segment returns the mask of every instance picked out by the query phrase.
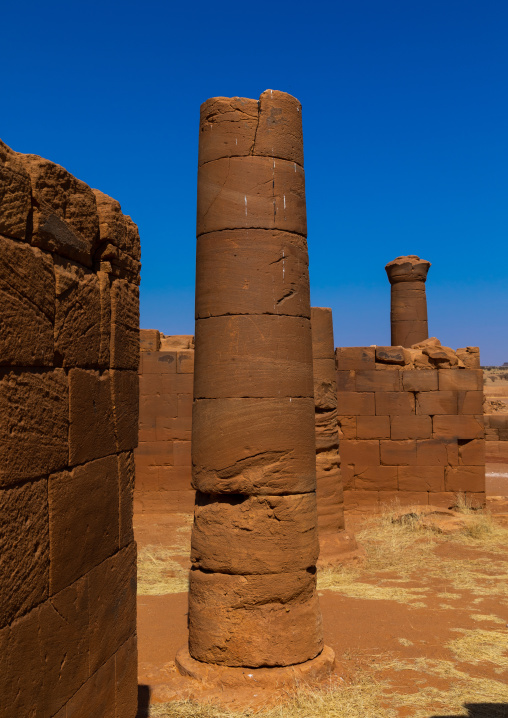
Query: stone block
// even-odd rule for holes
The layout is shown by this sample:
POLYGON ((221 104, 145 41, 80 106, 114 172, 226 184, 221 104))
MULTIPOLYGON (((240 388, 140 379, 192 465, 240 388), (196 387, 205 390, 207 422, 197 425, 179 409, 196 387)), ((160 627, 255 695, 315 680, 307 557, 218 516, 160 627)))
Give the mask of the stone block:
POLYGON ((115 655, 115 688, 116 718, 135 718, 138 712, 138 685, 137 674, 138 670, 137 649, 137 636, 134 634, 121 646, 115 655))
POLYGON ((142 351, 140 357, 140 374, 144 377, 150 374, 171 374, 176 373, 177 365, 177 351, 162 351, 154 352, 142 351))
POLYGON ((92 272, 84 270, 81 266, 70 261, 59 258, 55 260, 56 295, 55 312, 55 352, 62 366, 66 367, 85 366, 98 366, 101 343, 101 322, 102 314, 100 286, 97 276, 92 272))
POLYGON ((211 496, 197 493, 192 538, 191 561, 196 568, 220 573, 246 575, 253 574, 273 574, 303 570, 316 564, 319 548, 316 526, 317 518, 316 497, 314 493, 283 496, 211 496))
POLYGON ((43 203, 33 205, 32 224, 32 244, 57 256, 78 262, 85 267, 92 268, 93 264, 93 251, 91 243, 72 228, 63 218, 58 216, 53 206, 43 203))
POLYGON ((322 649, 322 623, 315 585, 315 575, 307 571, 296 571, 291 573, 241 576, 192 570, 190 575, 189 610, 189 647, 191 655, 198 660, 220 664, 227 660, 227 665, 244 666, 246 654, 252 667, 278 665, 288 665, 308 660, 319 654, 322 649), (299 631, 293 630, 296 624, 299 631))
POLYGON ((259 121, 259 106, 257 100, 240 97, 229 98, 223 97, 215 97, 207 100, 201 106, 199 152, 199 166, 205 163, 222 158, 234 156, 246 156, 251 154, 259 121))
POLYGON ((376 361, 389 364, 400 365, 404 365, 405 359, 404 350, 402 346, 376 346, 375 351, 376 361))
POLYGON ((407 416, 415 413, 415 403, 414 394, 407 392, 403 392, 375 391, 375 397, 376 415, 398 415, 407 416))
POLYGON ((391 371, 385 371, 381 372, 374 370, 360 370, 356 372, 356 390, 360 392, 375 391, 384 391, 393 392, 400 391, 401 387, 401 375, 399 369, 394 369, 391 371))
MULTIPOLYGON (((128 638, 136 632, 136 544, 133 542, 89 572, 90 628, 90 670, 92 674, 112 656, 128 638)), ((114 683, 113 681, 110 685, 110 690, 114 683)))
POLYGON ((460 441, 458 447, 459 465, 480 466, 485 466, 485 442, 481 439, 473 439, 465 442, 460 441))
POLYGON ((255 155, 261 155, 281 158, 297 164, 303 167, 303 148, 301 104, 296 98, 284 92, 273 90, 267 90, 260 95, 259 102, 259 119, 255 134, 252 152, 255 155))
POLYGON ((187 441, 174 441, 173 448, 174 466, 186 466, 190 467, 192 465, 191 454, 191 442, 187 441))
POLYGON ((375 396, 373 392, 364 392, 360 393, 356 392, 337 392, 337 410, 339 415, 344 416, 360 416, 375 415, 375 396))
POLYGON ((357 416, 357 428, 356 435, 358 439, 390 439, 390 416, 357 416))
POLYGON ((179 419, 192 418, 192 412, 193 398, 191 394, 178 394, 177 401, 177 415, 179 419))
POLYGON ((458 449, 456 440, 431 439, 426 440, 417 440, 417 465, 422 466, 431 466, 435 465, 444 466, 448 464, 458 464, 458 449))
POLYGON ((359 512, 372 510, 377 511, 379 508, 379 492, 376 490, 353 490, 355 491, 344 489, 344 506, 346 511, 359 512))
POLYGON ((277 229, 307 236, 304 169, 295 163, 269 157, 246 156, 220 159, 201 166, 198 173, 197 226, 197 236, 211 232, 229 229, 277 229))
POLYGON ((456 504, 457 497, 455 493, 451 492, 433 492, 429 494, 429 504, 435 506, 451 510, 456 504))
POLYGON ((449 492, 485 492, 485 466, 463 466, 449 466, 445 468, 445 490, 449 492))
POLYGON ((356 378, 354 370, 340 370, 336 371, 336 376, 337 390, 340 392, 356 392, 356 378))
POLYGON ((471 369, 480 369, 480 352, 478 347, 467 347, 465 348, 460 348, 456 350, 456 354, 458 358, 462 361, 466 368, 471 369))
POLYGON ((31 209, 31 190, 30 179, 17 153, 0 141, 0 234, 21 240, 27 240, 27 228, 28 220, 31 209))
POLYGON ((313 383, 310 321, 306 318, 266 315, 214 317, 196 321, 196 344, 199 348, 195 356, 194 398, 269 397, 313 397, 313 383), (221 353, 217 352, 217 346, 221 346, 221 353))
POLYGON ((99 221, 95 198, 92 191, 85 183, 74 177, 61 166, 35 155, 18 155, 31 178, 32 192, 37 206, 44 206, 51 207, 52 212, 60 219, 64 221, 75 234, 87 245, 89 253, 97 246, 99 237, 99 221))
POLYGON ((115 697, 115 659, 113 655, 106 663, 92 673, 91 677, 86 681, 68 703, 66 709, 66 718, 90 718, 94 716, 105 718, 116 718, 115 697))
POLYGON ((195 353, 193 349, 186 350, 177 350, 177 373, 186 374, 193 374, 194 370, 194 355, 195 353))
MULTIPOLYGON (((401 466, 405 465, 414 466, 417 464, 416 446, 416 440, 396 441, 392 441, 380 440, 380 454, 381 464, 386 465, 401 466)), ((342 454, 342 446, 341 451, 342 454)))
POLYGON ((68 393, 67 378, 62 368, 52 371, 36 372, 4 371, 0 375, 0 486, 6 486, 19 481, 42 476, 66 466, 68 459, 68 448, 67 437, 69 416, 68 411, 68 393))
POLYGON ((161 347, 161 342, 160 333, 158 330, 150 329, 140 329, 140 352, 158 352, 161 347))
POLYGON ((0 573, 2 577, 0 584, 0 628, 4 627, 42 602, 48 596, 49 578, 49 528, 47 494, 47 479, 41 480, 14 486, 0 491, 0 573))
POLYGON ((116 456, 111 456, 76 467, 72 470, 50 476, 49 483, 50 555, 50 591, 52 595, 68 586, 114 553, 118 548, 119 526, 119 493, 118 462, 116 456))
POLYGON ((508 429, 508 414, 494 414, 489 416, 489 421, 490 427, 496 429, 500 430, 504 430, 508 429))
POLYGON ((135 487, 137 491, 158 491, 169 488, 162 484, 162 480, 160 478, 160 469, 173 468, 171 467, 160 467, 155 465, 149 466, 139 462, 136 450, 135 455, 135 487))
POLYGON ((474 391, 483 389, 483 371, 480 369, 476 370, 472 369, 441 369, 438 371, 439 377, 439 389, 443 391, 474 391))
POLYGON ((338 416, 338 429, 339 439, 357 439, 357 416, 338 416))
POLYGON ((192 437, 192 421, 191 417, 180 417, 172 418, 156 417, 155 437, 146 439, 149 441, 154 441, 185 440, 190 441, 192 437))
POLYGON ((414 370, 404 370, 402 373, 402 383, 404 391, 425 392, 434 391, 438 390, 438 371, 414 370))
POLYGON ((310 318, 310 303, 307 244, 304 237, 287 232, 263 229, 233 230, 213 232, 200 236, 197 241, 196 282, 196 319, 229 314, 251 314, 253 306, 259 314, 299 316, 310 318), (252 251, 254 245, 257 251, 252 251))
MULTIPOLYGON (((160 489, 171 491, 184 491, 192 490, 192 478, 191 467, 190 464, 187 466, 166 466, 158 468, 158 479, 160 489)), ((190 449, 190 441, 189 444, 189 451, 190 449)))
POLYGON ((144 491, 140 492, 136 490, 134 496, 135 513, 192 513, 194 509, 195 495, 195 490, 177 491, 144 491))
POLYGON ((484 434, 484 430, 483 421, 473 416, 463 415, 446 416, 433 416, 433 437, 444 439, 470 439, 483 438, 484 434))
POLYGON ((405 416, 394 416, 390 417, 391 421, 391 438, 394 440, 417 439, 430 439, 432 435, 432 421, 430 416, 420 415, 409 415, 405 416))
POLYGON ((91 191, 94 192, 99 220, 100 241, 102 245, 110 243, 116 247, 122 252, 139 261, 141 257, 139 235, 137 228, 130 218, 122 213, 120 203, 107 195, 95 189, 91 191))
POLYGON ((54 304, 55 284, 53 270, 53 262, 51 256, 29 246, 0 237, 0 255, 2 259, 0 266, 0 298, 2 309, 0 316, 0 365, 37 366, 52 366, 54 351, 53 329, 55 309, 54 304))
POLYGON ((397 490, 398 486, 398 466, 386 466, 376 465, 366 466, 356 465, 354 469, 355 474, 354 481, 355 490, 373 490, 377 491, 384 490, 397 490))
POLYGON ((416 414, 431 415, 456 414, 458 406, 457 399, 457 393, 453 391, 433 391, 429 392, 420 392, 416 394, 416 414))
POLYGON ((479 415, 483 414, 483 409, 484 395, 483 391, 457 391, 458 414, 462 414, 479 415))
POLYGON ((110 371, 111 380, 113 411, 117 451, 125 451, 134 449, 137 445, 138 441, 139 386, 137 373, 132 371, 110 371))
POLYGON ((69 414, 70 418, 69 441, 69 459, 70 465, 78 464, 115 453, 116 447, 113 413, 111 383, 111 377, 109 371, 101 374, 97 371, 76 368, 69 371, 69 414))
POLYGON ((440 492, 444 491, 444 480, 445 466, 400 466, 398 476, 398 487, 400 491, 423 491, 440 492))
POLYGON ((139 290, 137 286, 122 279, 116 279, 112 281, 111 292, 111 327, 110 366, 117 369, 130 369, 138 372, 140 360, 139 335, 139 290))
POLYGON ((119 454, 117 458, 118 462, 119 492, 119 547, 123 548, 134 540, 133 531, 133 496, 135 477, 135 470, 134 457, 132 452, 125 452, 119 454))
POLYGON ((98 271, 97 276, 99 284, 100 296, 100 338, 99 361, 99 366, 105 369, 109 368, 110 362, 111 326, 111 284, 110 275, 106 272, 98 271))
POLYGON ((174 456, 173 452, 174 442, 170 441, 165 442, 161 441, 144 442, 138 446, 135 454, 136 464, 136 468, 143 466, 173 466, 174 462, 174 456))
POLYGON ((425 491, 403 491, 399 490, 396 494, 386 492, 385 496, 383 496, 383 492, 380 492, 380 503, 385 505, 389 508, 396 504, 397 506, 404 506, 429 505, 429 496, 433 496, 425 491))
POLYGON ((379 465, 380 461, 379 456, 379 441, 375 440, 342 440, 340 443, 340 449, 341 461, 347 464, 370 465, 379 465))
POLYGON ((310 398, 236 399, 196 400, 194 405, 192 448, 193 479, 194 487, 205 493, 280 494, 287 493, 301 494, 315 490, 315 453, 314 400, 310 398))
POLYGON ((336 349, 335 353, 337 370, 352 370, 375 369, 375 348, 371 347, 342 347, 336 349))

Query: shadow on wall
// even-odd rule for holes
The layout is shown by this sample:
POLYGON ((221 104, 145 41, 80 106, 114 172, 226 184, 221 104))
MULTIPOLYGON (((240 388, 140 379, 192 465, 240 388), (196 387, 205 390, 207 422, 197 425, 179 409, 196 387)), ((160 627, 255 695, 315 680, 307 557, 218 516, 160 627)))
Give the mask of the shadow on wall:
MULTIPOLYGON (((467 703, 463 705, 468 710, 467 718, 508 718, 508 703, 485 703, 471 704, 467 703)), ((444 716, 434 715, 429 718, 461 718, 461 716, 444 716)))
POLYGON ((147 718, 149 715, 150 693, 150 688, 148 685, 144 685, 140 684, 142 685, 138 685, 138 710, 136 718, 147 718))

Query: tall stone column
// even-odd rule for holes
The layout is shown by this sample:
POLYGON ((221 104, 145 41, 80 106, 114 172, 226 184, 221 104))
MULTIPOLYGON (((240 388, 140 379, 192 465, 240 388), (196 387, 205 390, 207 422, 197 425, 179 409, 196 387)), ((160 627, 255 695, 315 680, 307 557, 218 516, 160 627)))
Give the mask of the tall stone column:
POLYGON ((201 107, 198 184, 195 359, 192 450, 193 482, 197 492, 192 540, 189 597, 189 655, 178 654, 180 670, 195 676, 203 665, 235 667, 284 667, 309 662, 323 654, 322 620, 316 590, 317 531, 313 380, 302 132, 300 102, 286 93, 266 90, 258 101, 244 98, 211 98, 201 107))
POLYGON ((337 410, 337 389, 332 312, 331 308, 312 307, 311 315, 314 388, 316 446, 317 502, 320 555, 319 560, 321 564, 343 563, 360 558, 361 554, 353 534, 345 531, 343 492, 343 485, 340 470, 339 444, 337 410))
POLYGON ((428 338, 427 307, 425 285, 430 262, 420 259, 417 255, 400 256, 387 264, 385 268, 391 285, 391 345, 409 347, 428 338))

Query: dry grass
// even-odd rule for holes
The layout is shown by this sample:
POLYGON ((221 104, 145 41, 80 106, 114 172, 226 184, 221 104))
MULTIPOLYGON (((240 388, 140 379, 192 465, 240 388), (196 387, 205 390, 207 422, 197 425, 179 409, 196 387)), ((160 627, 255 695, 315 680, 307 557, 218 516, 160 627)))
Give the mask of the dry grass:
POLYGON ((137 591, 139 595, 158 595, 188 591, 188 569, 184 567, 190 553, 190 536, 192 519, 186 518, 186 524, 176 529, 177 539, 171 547, 156 545, 147 545, 139 549, 137 562, 138 574, 138 587, 137 591), (180 557, 184 561, 178 562, 174 557, 180 557))
POLYGON ((463 634, 460 638, 455 639, 447 644, 458 660, 476 665, 481 662, 489 662, 504 670, 508 670, 508 635, 506 631, 499 631, 476 629, 477 630, 453 629, 463 634))

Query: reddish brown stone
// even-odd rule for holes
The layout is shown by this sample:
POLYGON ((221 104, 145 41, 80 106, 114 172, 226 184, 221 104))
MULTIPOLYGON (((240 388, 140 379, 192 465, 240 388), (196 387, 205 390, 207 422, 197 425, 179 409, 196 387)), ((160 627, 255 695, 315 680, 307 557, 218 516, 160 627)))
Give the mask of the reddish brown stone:
POLYGON ((472 439, 483 438, 484 434, 484 429, 483 422, 479 419, 473 416, 457 415, 451 416, 435 416, 433 419, 433 437, 444 439, 472 439))
POLYGON ((440 369, 438 373, 439 375, 439 390, 466 391, 470 391, 483 390, 483 374, 482 370, 459 369, 440 369))
POLYGON ((117 451, 124 451, 134 449, 138 442, 138 428, 139 394, 138 373, 131 371, 110 371, 112 395, 113 412, 117 451))
POLYGON ((154 352, 142 351, 140 357, 140 372, 143 378, 142 381, 144 381, 146 376, 152 374, 168 374, 176 373, 177 363, 177 351, 162 351, 154 352))
POLYGON ((432 421, 430 416, 418 415, 408 415, 404 416, 391 416, 391 438, 394 440, 417 439, 430 439, 432 435, 432 421))
POLYGON ((483 391, 457 391, 458 414, 468 414, 479 415, 483 414, 483 407, 484 395, 483 391))
POLYGON ((296 98, 286 93, 274 90, 267 90, 259 97, 259 119, 253 149, 253 154, 284 159, 298 164, 303 167, 303 144, 301 104, 296 98))
POLYGON ((261 315, 216 317, 198 321, 196 325, 196 347, 194 390, 194 398, 259 397, 313 397, 313 385, 310 322, 305 318, 261 315))
POLYGON ((0 141, 0 234, 22 240, 30 239, 27 235, 29 214, 31 209, 31 193, 30 178, 23 165, 17 153, 0 141))
POLYGON ((340 439, 353 439, 357 438, 357 417, 355 416, 347 417, 349 416, 338 416, 339 436, 340 439))
POLYGON ((111 291, 111 368, 138 370, 140 358, 139 339, 139 288, 135 285, 121 279, 115 279, 112 284, 111 291))
POLYGON ((336 356, 337 370, 350 370, 375 369, 375 348, 371 347, 343 347, 336 349, 336 356))
POLYGON ((177 373, 182 374, 194 374, 194 350, 188 349, 186 350, 179 350, 177 353, 177 373))
POLYGON ((152 352, 157 352, 160 350, 161 346, 160 332, 158 330, 146 329, 140 329, 140 350, 143 352, 147 351, 152 352))
POLYGON ((0 266, 0 299, 2 310, 0 317, 0 364, 24 366, 52 366, 54 351, 53 329, 55 312, 54 303, 55 283, 51 256, 29 246, 0 237, 0 255, 2 259, 0 266))
POLYGON ((115 653, 136 630, 136 545, 132 543, 94 568, 89 573, 90 629, 90 672, 94 672, 111 656, 115 653))
POLYGON ((137 674, 138 670, 137 651, 137 636, 133 635, 121 646, 115 655, 115 688, 116 718, 135 718, 138 711, 138 687, 137 674))
POLYGON ((67 377, 62 369, 52 371, 38 372, 5 371, 0 377, 0 485, 5 486, 26 479, 40 477, 65 466, 68 459, 67 433, 68 429, 68 400, 67 377))
MULTIPOLYGON (((343 440, 340 444, 340 453, 342 462, 346 464, 373 465, 379 465, 379 448, 380 442, 376 440, 343 440)), ((381 441, 381 444, 390 442, 385 442, 381 441)), ((393 462, 383 462, 386 463, 395 463, 393 462)))
POLYGON ((411 393, 403 392, 376 391, 375 394, 376 415, 392 415, 405 416, 415 414, 415 402, 414 397, 411 393))
POLYGON ((452 463, 458 463, 457 444, 453 440, 431 439, 426 440, 417 440, 417 465, 426 466, 438 465, 443 466, 452 463))
POLYGON ((419 392, 416 396, 416 413, 426 415, 449 415, 457 413, 457 393, 452 391, 433 391, 431 392, 419 392))
POLYGON ((445 466, 400 466, 398 469, 398 487, 400 491, 425 491, 440 492, 444 491, 444 478, 445 466))
POLYGON ((207 100, 201 106, 199 145, 199 166, 207 162, 227 157, 246 156, 252 154, 256 132, 259 121, 259 106, 257 100, 240 97, 215 97, 207 100))
POLYGON ((102 368, 109 368, 110 362, 111 326, 111 287, 110 276, 107 272, 97 271, 97 277, 99 282, 100 298, 100 335, 99 366, 102 368))
POLYGON ((449 492, 485 492, 485 466, 450 466, 445 468, 445 490, 449 492))
MULTIPOLYGON (((406 465, 413 466, 417 464, 416 441, 412 440, 402 441, 388 441, 380 440, 380 454, 381 464, 388 465, 401 466, 406 465)), ((341 451, 342 454, 342 446, 341 451)))
POLYGON ((238 495, 217 497, 198 494, 196 504, 192 540, 191 560, 196 568, 214 572, 243 575, 291 572, 315 565, 319 551, 317 536, 315 529, 317 517, 316 506, 316 495, 312 493, 286 496, 244 496, 238 495))
POLYGON ((48 597, 49 575, 49 529, 47 495, 47 479, 15 486, 0 491, 0 572, 3 578, 0 584, 0 628, 6 626, 16 618, 25 614, 48 597))
POLYGON ((130 218, 122 214, 120 203, 98 190, 94 189, 93 192, 95 196, 99 221, 100 238, 101 244, 105 244, 110 243, 136 260, 140 260, 141 257, 139 235, 136 227, 130 218))
POLYGON ((358 439, 390 439, 390 416, 358 416, 356 426, 356 435, 358 439))
POLYGON ((319 654, 323 647, 322 636, 322 623, 315 586, 315 574, 307 571, 273 574, 240 576, 192 570, 190 576, 189 609, 189 646, 191 655, 197 660, 219 664, 246 666, 290 665, 308 660, 319 654))
POLYGON ((337 408, 339 415, 345 415, 358 416, 375 415, 375 395, 371 392, 367 393, 353 392, 337 392, 337 408))
POLYGON ((459 459, 458 463, 461 465, 478 466, 485 466, 485 442, 481 439, 471 439, 473 440, 463 441, 459 442, 458 451, 459 459))
POLYGON ((56 287, 55 338, 55 349, 64 367, 93 366, 98 364, 101 340, 101 301, 99 280, 94 273, 86 271, 80 266, 68 260, 56 259, 55 264, 56 287))
POLYGON ((116 449, 112 402, 111 379, 109 372, 100 373, 96 371, 87 370, 76 368, 69 371, 69 414, 70 418, 69 441, 69 461, 70 465, 78 464, 115 453, 116 449))
POLYGON ((385 267, 391 286, 391 344, 408 347, 428 338, 427 309, 425 290, 425 283, 430 263, 414 255, 398 257, 385 267))
MULTIPOLYGON (((403 365, 405 362, 405 356, 403 346, 393 346, 385 347, 377 346, 375 350, 376 357, 376 361, 387 364, 403 365)), ((379 366, 375 368, 380 368, 379 366)))
POLYGON ((465 348, 460 348, 456 350, 456 354, 458 358, 462 361, 465 367, 469 369, 480 369, 480 352, 478 347, 467 347, 465 348))
POLYGON ((341 370, 336 372, 337 391, 341 392, 351 392, 356 390, 356 372, 353 370, 341 370))
POLYGON ((306 236, 307 232, 306 218, 304 173, 302 167, 295 163, 270 157, 248 156, 216 160, 202 165, 198 174, 197 235, 228 229, 278 229, 306 236))
POLYGON ((373 391, 399 392, 401 388, 400 370, 394 369, 391 371, 380 372, 373 370, 361 370, 356 372, 356 390, 360 392, 373 391))
POLYGON ((315 488, 314 399, 217 399, 196 401, 194 405, 192 446, 193 480, 195 488, 205 493, 231 493, 254 494, 307 493, 315 488))
POLYGON ((133 541, 133 528, 132 524, 133 512, 133 495, 135 472, 134 458, 132 452, 126 452, 118 455, 119 497, 119 547, 122 548, 133 541))
POLYGON ((115 701, 115 657, 113 656, 105 664, 98 668, 67 704, 66 711, 66 718, 89 718, 94 715, 104 718, 116 718, 115 701))
POLYGON ((426 392, 438 390, 438 372, 432 371, 416 370, 404 370, 402 373, 402 382, 404 391, 409 391, 426 392))
POLYGON ((198 318, 230 314, 249 314, 253 306, 257 307, 258 313, 309 317, 309 289, 307 244, 304 237, 276 230, 249 229, 208 233, 198 238, 197 247, 196 314, 198 318), (252 251, 254 243, 256 251, 252 251))
POLYGON ((368 466, 356 465, 354 481, 355 490, 397 490, 398 484, 398 472, 401 467, 393 466, 386 466, 374 465, 368 466))
POLYGON ((119 521, 118 465, 116 456, 110 456, 75 468, 70 472, 64 472, 51 476, 49 482, 50 552, 50 589, 52 594, 66 587, 103 561, 118 549, 119 521))

